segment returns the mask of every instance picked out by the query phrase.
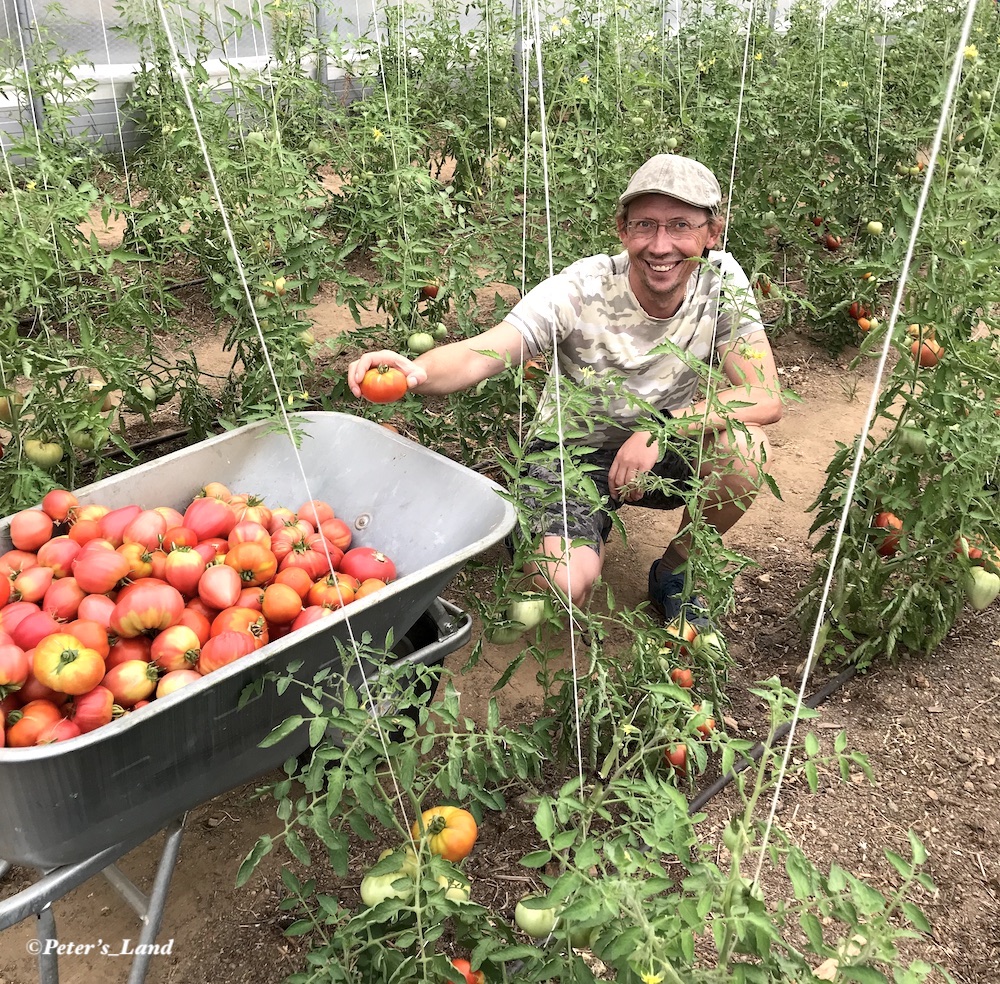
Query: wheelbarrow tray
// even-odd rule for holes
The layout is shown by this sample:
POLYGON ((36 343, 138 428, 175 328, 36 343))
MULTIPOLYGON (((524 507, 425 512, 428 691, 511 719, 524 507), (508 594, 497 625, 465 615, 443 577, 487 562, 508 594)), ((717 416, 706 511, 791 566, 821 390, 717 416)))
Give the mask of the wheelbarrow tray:
MULTIPOLYGON (((81 503, 186 507, 197 490, 210 481, 221 481, 234 491, 261 495, 267 504, 296 508, 311 498, 325 499, 353 530, 353 545, 373 545, 395 560, 398 578, 381 590, 216 671, 206 677, 90 733, 62 743, 24 749, 0 748, 0 859, 45 869, 80 862, 117 843, 137 844, 184 811, 275 768, 309 746, 306 724, 270 748, 259 744, 284 719, 303 712, 300 687, 264 684, 254 698, 240 706, 240 695, 265 674, 298 662, 295 678, 309 684, 321 669, 341 670, 341 651, 370 636, 371 645, 383 649, 402 638, 467 561, 501 540, 514 525, 514 510, 497 485, 479 474, 371 422, 350 415, 315 412, 295 417, 301 436, 298 452, 286 433, 266 421, 237 429, 83 488, 76 493, 81 503)), ((0 551, 10 549, 9 520, 0 521, 0 551)))

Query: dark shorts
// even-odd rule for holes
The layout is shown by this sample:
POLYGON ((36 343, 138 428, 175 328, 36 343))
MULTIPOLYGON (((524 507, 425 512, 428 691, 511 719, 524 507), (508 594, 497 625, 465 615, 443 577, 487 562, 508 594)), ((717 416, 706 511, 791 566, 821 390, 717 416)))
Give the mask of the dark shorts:
MULTIPOLYGON (((522 478, 528 482, 520 501, 524 516, 535 537, 551 535, 585 543, 597 551, 609 538, 613 525, 611 514, 624 504, 610 494, 608 474, 619 447, 598 448, 577 458, 586 470, 585 479, 593 483, 604 507, 595 506, 592 496, 574 496, 574 490, 580 486, 581 476, 577 475, 567 485, 564 517, 561 494, 553 503, 550 496, 536 498, 532 493, 532 486, 558 492, 561 486, 560 463, 555 445, 533 440, 525 450, 526 457, 550 451, 544 463, 529 460, 522 470, 522 478)), ((669 448, 649 474, 664 483, 646 491, 640 500, 627 504, 662 510, 677 509, 685 504, 684 492, 691 488, 699 446, 693 441, 685 441, 677 448, 669 448)), ((563 454, 572 455, 573 447, 566 446, 563 454)))

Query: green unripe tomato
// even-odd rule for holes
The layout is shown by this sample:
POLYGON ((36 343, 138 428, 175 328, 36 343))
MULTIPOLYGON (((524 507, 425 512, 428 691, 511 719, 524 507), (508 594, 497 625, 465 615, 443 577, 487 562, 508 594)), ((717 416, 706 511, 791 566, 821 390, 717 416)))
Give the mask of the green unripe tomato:
POLYGON ((777 224, 777 218, 776 214, 773 210, 769 210, 762 216, 762 221, 765 228, 773 226, 777 224))
POLYGON ((632 119, 632 123, 637 127, 644 126, 646 122, 645 118, 641 116, 634 116, 632 119))
POLYGON ((543 137, 540 131, 534 130, 536 131, 532 131, 529 137, 529 142, 533 145, 537 146, 541 146, 543 142, 543 137))
POLYGON ((374 906, 387 899, 394 898, 407 901, 413 897, 415 891, 413 882, 409 875, 401 871, 380 875, 367 875, 362 880, 360 888, 361 899, 367 906, 374 906))
POLYGON ((307 348, 313 347, 316 343, 316 338, 310 329, 303 329, 298 335, 300 342, 307 348))
POLYGON ((265 146, 266 139, 265 134, 259 130, 251 130, 246 135, 246 141, 251 144, 261 147, 265 146))
POLYGON ((529 107, 533 108, 537 107, 538 103, 538 98, 534 95, 529 95, 527 102, 529 107))
POLYGON ((653 101, 647 98, 641 101, 641 106, 646 109, 653 109, 654 105, 653 101))
POLYGON ((671 136, 665 140, 665 145, 668 150, 673 150, 677 148, 679 144, 679 140, 675 137, 671 136))
POLYGON ((930 446, 930 440, 925 431, 913 426, 904 426, 899 429, 898 434, 899 444, 904 448, 917 455, 925 454, 928 450, 930 446))
POLYGON ((32 439, 27 439, 24 443, 24 453, 29 460, 41 469, 48 471, 52 469, 62 460, 64 453, 62 446, 55 442, 32 439))
POLYGON ((507 617, 510 622, 522 625, 525 631, 536 627, 545 619, 547 610, 547 600, 545 595, 538 593, 532 593, 519 600, 512 602, 507 609, 507 617))
POLYGON ((873 236, 880 236, 882 233, 884 228, 882 222, 875 220, 867 222, 866 231, 873 236))
POLYGON ((407 348, 412 352, 416 354, 421 354, 429 351, 435 347, 435 340, 432 334, 428 332, 415 332, 408 337, 407 342, 407 348))
POLYGON ((537 896, 527 896, 516 904, 514 916, 515 923, 522 931, 533 938, 543 938, 548 936, 555 927, 557 916, 557 911, 554 907, 548 908, 530 908, 524 903, 530 900, 540 898, 537 896))
POLYGON ((447 337, 448 331, 447 326, 442 322, 436 322, 431 328, 431 334, 435 340, 442 340, 447 337))
POLYGON ((494 126, 499 130, 502 131, 506 130, 508 125, 508 121, 506 117, 498 116, 493 119, 494 126))

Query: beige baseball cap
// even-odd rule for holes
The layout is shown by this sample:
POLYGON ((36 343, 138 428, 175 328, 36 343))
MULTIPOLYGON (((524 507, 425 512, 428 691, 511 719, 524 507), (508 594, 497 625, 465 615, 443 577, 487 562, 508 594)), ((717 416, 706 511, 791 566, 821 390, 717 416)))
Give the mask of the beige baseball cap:
POLYGON ((665 195, 695 206, 715 210, 719 207, 722 199, 721 188, 714 174, 705 166, 690 158, 668 153, 656 155, 648 160, 633 174, 625 191, 619 198, 619 207, 623 208, 632 200, 642 195, 652 193, 665 195))

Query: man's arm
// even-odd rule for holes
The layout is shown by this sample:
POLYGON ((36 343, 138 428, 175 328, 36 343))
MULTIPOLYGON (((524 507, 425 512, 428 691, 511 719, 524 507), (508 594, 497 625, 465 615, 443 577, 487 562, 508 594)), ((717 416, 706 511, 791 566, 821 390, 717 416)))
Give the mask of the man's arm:
POLYGON ((383 364, 397 368, 406 373, 410 390, 425 395, 443 395, 469 388, 483 380, 499 373, 508 365, 520 365, 528 356, 528 349, 523 337, 516 327, 506 320, 474 337, 436 347, 412 360, 400 354, 385 350, 364 354, 349 366, 347 377, 348 383, 355 396, 360 396, 360 383, 369 368, 383 364))
POLYGON ((732 409, 721 415, 717 410, 708 411, 708 402, 703 400, 690 406, 671 411, 675 418, 690 418, 689 435, 695 436, 704 432, 726 430, 727 420, 736 420, 749 425, 766 425, 781 419, 783 410, 780 384, 771 347, 764 331, 760 330, 733 340, 718 348, 721 370, 731 386, 713 392, 713 405, 744 403, 748 405, 732 409))

